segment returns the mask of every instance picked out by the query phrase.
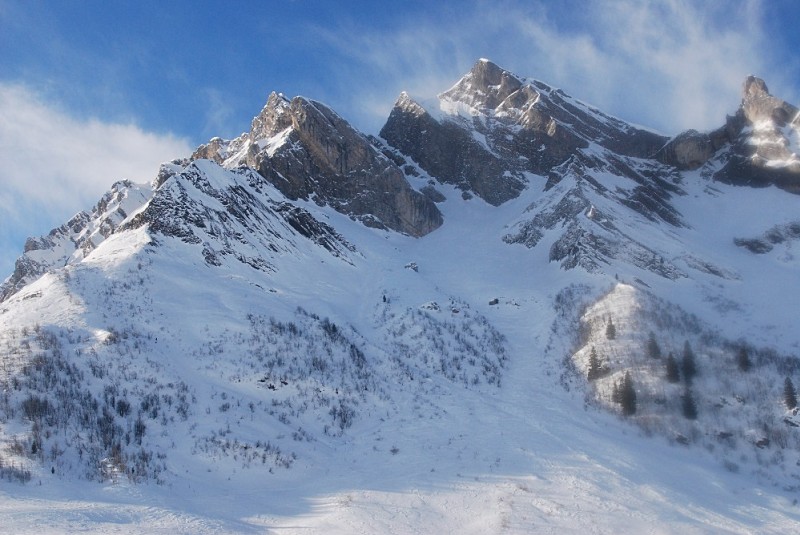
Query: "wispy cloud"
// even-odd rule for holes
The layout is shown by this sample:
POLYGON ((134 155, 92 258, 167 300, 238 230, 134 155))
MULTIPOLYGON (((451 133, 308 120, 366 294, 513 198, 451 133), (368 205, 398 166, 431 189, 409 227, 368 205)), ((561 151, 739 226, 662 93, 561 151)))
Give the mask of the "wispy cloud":
POLYGON ((135 125, 106 123, 98 120, 79 120, 41 100, 33 91, 21 85, 0 84, 0 215, 2 219, 0 234, 0 279, 9 272, 13 257, 21 252, 21 242, 26 236, 42 234, 81 210, 90 208, 113 182, 125 178, 137 182, 148 182, 154 178, 161 162, 187 155, 191 149, 187 141, 170 134, 156 134, 144 131, 135 125))
POLYGON ((760 2, 754 0, 738 4, 736 10, 730 9, 730 3, 707 2, 703 3, 674 0, 648 2, 624 1, 590 3, 583 32, 575 36, 563 36, 530 20, 519 19, 518 27, 532 38, 536 48, 548 52, 549 68, 580 97, 671 133, 690 128, 708 129, 722 124, 726 114, 734 111, 740 99, 741 84, 747 74, 769 70, 764 53, 767 48, 761 26, 760 2))
POLYGON ((208 138, 220 135, 221 132, 230 132, 234 112, 234 108, 226 98, 222 91, 214 88, 206 88, 202 93, 205 100, 205 120, 202 133, 204 137, 208 138))
POLYGON ((408 18, 399 22, 393 29, 376 31, 359 27, 316 31, 317 36, 349 61, 352 67, 344 68, 338 63, 332 73, 343 88, 350 87, 353 95, 343 114, 373 129, 379 128, 400 89, 421 96, 432 96, 448 87, 479 57, 487 57, 520 75, 534 77, 558 87, 613 114, 672 134, 688 128, 709 129, 720 125, 739 103, 741 84, 747 74, 755 73, 769 79, 780 77, 780 68, 769 63, 770 44, 763 31, 763 3, 759 0, 745 0, 732 9, 730 2, 701 2, 685 0, 656 0, 645 2, 635 0, 581 2, 578 9, 551 11, 553 4, 542 2, 477 2, 463 5, 457 10, 425 19, 408 18))

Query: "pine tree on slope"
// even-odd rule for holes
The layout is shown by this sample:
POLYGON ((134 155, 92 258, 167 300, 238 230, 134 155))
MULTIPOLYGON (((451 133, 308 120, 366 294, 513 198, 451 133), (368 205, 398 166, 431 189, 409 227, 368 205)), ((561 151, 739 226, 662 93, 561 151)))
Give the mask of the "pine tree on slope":
POLYGON ((666 365, 666 378, 668 382, 673 383, 678 383, 680 380, 680 373, 678 364, 672 353, 670 352, 667 358, 666 365))
POLYGON ((597 354, 595 347, 592 347, 590 353, 588 370, 587 374, 587 378, 589 381, 593 381, 598 378, 603 374, 603 369, 601 365, 600 360, 597 354))
POLYGON ((690 420, 696 420, 698 415, 697 410, 697 406, 692 394, 691 390, 687 387, 682 397, 682 412, 684 417, 690 420))
POLYGON ((626 372, 619 390, 619 397, 623 415, 628 416, 635 414, 637 409, 637 401, 635 389, 629 372, 626 372))
POLYGON ((737 353, 736 359, 739 370, 745 372, 749 371, 751 367, 751 363, 748 352, 745 346, 742 346, 737 353))
POLYGON ((661 350, 653 332, 650 332, 647 344, 647 353, 650 358, 655 359, 661 359, 661 350))
POLYGON ((789 411, 797 407, 797 402, 796 391, 794 386, 790 378, 786 376, 784 386, 784 401, 786 406, 789 411))
POLYGON ((609 340, 611 340, 615 339, 616 335, 616 328, 611 318, 609 318, 606 330, 606 335, 609 340))

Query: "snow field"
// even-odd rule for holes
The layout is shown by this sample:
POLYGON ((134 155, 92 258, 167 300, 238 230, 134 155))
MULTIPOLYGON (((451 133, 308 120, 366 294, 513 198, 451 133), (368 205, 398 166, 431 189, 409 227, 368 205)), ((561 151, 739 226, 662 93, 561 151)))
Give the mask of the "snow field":
MULTIPOLYGON (((64 355, 94 349, 97 358, 83 360, 85 388, 100 400, 107 381, 129 388, 126 398, 137 411, 151 392, 162 400, 157 418, 147 417, 143 445, 158 455, 159 476, 135 485, 123 473, 88 482, 77 450, 69 450, 54 474, 47 463, 30 463, 31 481, 25 485, 0 480, 0 530, 17 533, 65 532, 292 533, 619 533, 792 532, 800 520, 792 492, 775 485, 778 464, 742 462, 739 474, 722 467, 715 452, 647 436, 634 425, 586 403, 587 383, 562 367, 576 346, 573 339, 581 305, 592 305, 621 275, 622 284, 587 311, 590 324, 612 315, 620 337, 614 346, 595 328, 589 339, 620 362, 643 342, 631 329, 642 309, 635 277, 691 313, 709 312, 738 287, 756 280, 764 266, 721 234, 713 238, 713 222, 679 231, 699 251, 738 273, 739 280, 700 275, 675 283, 617 261, 593 275, 548 263, 549 235, 534 249, 503 243, 508 227, 539 194, 535 188, 496 209, 477 199, 464 201, 455 189, 439 185, 449 200, 441 205, 447 224, 420 241, 366 228, 328 209, 300 203, 319 220, 328 221, 356 250, 346 262, 307 240, 291 235, 291 248, 267 256, 275 270, 258 270, 229 256, 216 268, 203 261, 200 245, 162 237, 151 247, 145 230, 127 231, 102 242, 82 263, 48 274, 0 307, 0 333, 18 347, 24 327, 56 333, 64 355), (577 288, 566 306, 555 306, 563 288, 577 288), (104 371, 95 377, 90 361, 104 371), (184 391, 186 409, 177 401, 184 391)), ((769 300, 790 311, 790 297, 753 295, 743 289, 736 297, 743 314, 763 321, 735 323, 735 329, 761 347, 769 300)), ((717 214, 746 210, 752 201, 734 189, 720 188, 725 201, 717 214)), ((691 222, 701 221, 704 192, 691 190, 680 210, 691 222)), ((796 338, 778 321, 773 339, 779 352, 790 351, 796 338)), ((791 265, 775 257, 768 268, 793 288, 791 265)), ((26 430, 11 417, 0 423, 4 439, 26 430)), ((730 334, 729 315, 720 313, 707 329, 730 334)), ((63 434, 73 433, 72 448, 81 443, 81 427, 69 424, 63 434)), ((661 348, 680 344, 685 334, 678 329, 661 348)), ((756 231, 761 227, 752 222, 727 232, 756 231)), ((220 170, 209 187, 223 187, 226 175, 220 170)), ((713 346, 701 358, 712 359, 713 346)))

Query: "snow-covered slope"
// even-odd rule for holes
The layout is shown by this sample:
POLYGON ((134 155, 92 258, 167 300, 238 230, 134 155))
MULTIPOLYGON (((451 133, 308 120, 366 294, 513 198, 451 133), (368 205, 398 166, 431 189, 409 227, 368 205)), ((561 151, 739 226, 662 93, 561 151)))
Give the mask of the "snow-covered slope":
POLYGON ((93 209, 91 213, 80 212, 62 226, 52 230, 48 235, 37 239, 31 237, 26 241, 24 254, 16 261, 15 271, 0 287, 0 302, 26 285, 34 281, 48 270, 79 262, 115 231, 120 222, 139 209, 152 193, 150 185, 137 185, 127 181, 121 181, 114 184, 93 209))
MULTIPOLYGON (((24 254, 40 267, 6 280, 0 308, 0 519, 15 534, 49 531, 359 533, 702 532, 792 532, 800 521, 796 503, 800 421, 784 404, 784 378, 799 384, 795 300, 800 291, 796 253, 798 197, 776 187, 745 188, 710 180, 734 146, 726 145, 693 171, 652 157, 667 140, 635 129, 537 82, 526 82, 483 60, 439 101, 448 104, 427 119, 486 143, 486 151, 509 151, 496 160, 514 194, 484 200, 481 188, 444 179, 403 148, 373 139, 366 159, 404 182, 400 190, 436 200, 441 226, 423 236, 348 211, 341 190, 323 180, 349 181, 355 175, 298 173, 317 193, 290 196, 266 167, 250 168, 238 150, 252 141, 269 167, 319 159, 290 156, 314 145, 280 120, 292 104, 275 94, 245 139, 212 142, 189 159, 166 164, 152 185, 117 184, 92 213, 83 215, 24 254), (513 147, 492 140, 532 113, 543 113, 577 142, 542 168, 505 167, 513 147), (697 376, 670 383, 665 370, 669 352, 679 359, 687 342, 696 357, 697 376), (617 394, 628 374, 636 395, 636 410, 625 417, 617 394), (648 150, 618 148, 623 139, 648 139, 648 150), (687 418, 682 400, 690 391, 697 415, 687 418), (587 381, 594 349, 600 372, 587 381), (742 347, 748 352, 747 370, 736 360, 742 347), (539 94, 516 106, 528 87, 539 94), (652 337, 660 354, 650 354, 652 337)), ((312 105, 334 130, 346 126, 303 98, 293 114, 312 105)))

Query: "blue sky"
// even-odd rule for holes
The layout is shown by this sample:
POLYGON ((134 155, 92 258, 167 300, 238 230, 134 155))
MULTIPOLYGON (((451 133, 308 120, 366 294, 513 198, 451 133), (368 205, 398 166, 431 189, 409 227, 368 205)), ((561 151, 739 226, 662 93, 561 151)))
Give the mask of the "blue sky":
POLYGON ((325 102, 360 129, 372 134, 378 132, 400 91, 427 98, 447 89, 482 56, 520 75, 542 80, 621 118, 673 135, 686 128, 710 129, 722 124, 738 105, 742 80, 750 73, 763 77, 774 95, 800 104, 800 32, 795 28, 799 4, 793 0, 694 1, 682 0, 620 0, 403 2, 331 1, 192 1, 0 0, 0 280, 10 273, 27 236, 43 235, 81 209, 89 209, 114 181, 125 177, 141 183, 153 179, 159 162, 185 155, 213 136, 231 138, 246 130, 273 90, 292 96, 299 94, 325 102))

